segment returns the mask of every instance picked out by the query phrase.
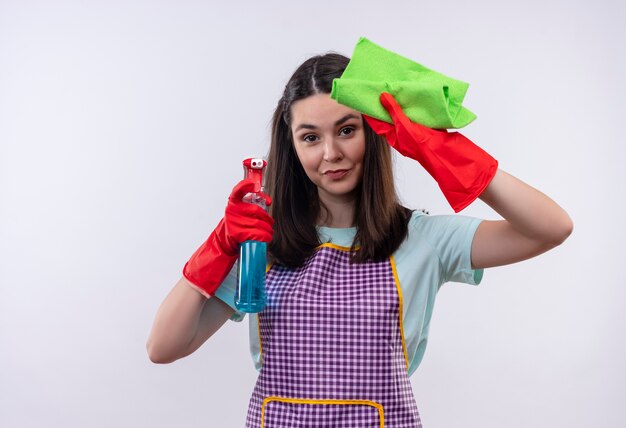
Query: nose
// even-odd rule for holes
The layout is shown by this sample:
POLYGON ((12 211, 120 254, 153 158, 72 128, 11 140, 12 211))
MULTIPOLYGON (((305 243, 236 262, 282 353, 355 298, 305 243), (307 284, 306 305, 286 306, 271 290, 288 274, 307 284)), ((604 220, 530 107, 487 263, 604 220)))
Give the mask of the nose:
POLYGON ((339 143, 333 138, 327 138, 324 143, 324 155, 323 160, 329 162, 334 162, 342 159, 343 157, 339 143))

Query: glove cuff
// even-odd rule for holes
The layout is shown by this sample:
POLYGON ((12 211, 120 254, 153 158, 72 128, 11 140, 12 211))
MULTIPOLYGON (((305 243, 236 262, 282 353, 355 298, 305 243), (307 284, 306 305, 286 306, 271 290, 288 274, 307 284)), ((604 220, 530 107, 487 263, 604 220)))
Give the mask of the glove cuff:
POLYGON ((218 239, 221 222, 203 245, 198 248, 185 265, 183 269, 183 275, 194 287, 198 291, 206 297, 213 296, 232 268, 237 260, 238 254, 230 255, 225 252, 219 244, 218 239))

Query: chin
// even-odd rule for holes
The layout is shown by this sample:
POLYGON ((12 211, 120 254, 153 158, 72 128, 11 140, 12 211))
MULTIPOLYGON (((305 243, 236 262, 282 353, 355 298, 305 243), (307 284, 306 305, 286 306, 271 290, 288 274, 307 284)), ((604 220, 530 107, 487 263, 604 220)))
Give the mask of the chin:
POLYGON ((358 185, 342 185, 342 186, 319 188, 325 193, 336 197, 347 196, 352 196, 356 194, 357 189, 358 185))

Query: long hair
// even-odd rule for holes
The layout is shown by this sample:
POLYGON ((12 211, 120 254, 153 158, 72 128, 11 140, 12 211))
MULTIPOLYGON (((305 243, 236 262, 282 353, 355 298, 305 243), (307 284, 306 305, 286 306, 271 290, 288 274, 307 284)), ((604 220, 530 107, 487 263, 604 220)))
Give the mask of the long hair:
MULTIPOLYGON (((286 85, 272 118, 271 144, 268 159, 266 186, 267 193, 274 199, 269 211, 275 221, 273 239, 269 246, 269 259, 290 267, 300 266, 315 250, 320 243, 316 228, 316 222, 323 207, 318 197, 317 189, 307 176, 296 154, 291 129, 291 106, 294 102, 315 94, 330 93, 333 79, 340 78, 350 59, 334 52, 309 58, 298 67, 286 85)), ((363 162, 363 177, 356 194, 354 223, 356 227, 356 234, 351 250, 353 262, 364 262, 370 260, 380 260, 390 256, 400 245, 406 237, 411 211, 400 204, 395 189, 390 148, 384 138, 376 134, 363 119, 365 135, 365 150, 363 162)))

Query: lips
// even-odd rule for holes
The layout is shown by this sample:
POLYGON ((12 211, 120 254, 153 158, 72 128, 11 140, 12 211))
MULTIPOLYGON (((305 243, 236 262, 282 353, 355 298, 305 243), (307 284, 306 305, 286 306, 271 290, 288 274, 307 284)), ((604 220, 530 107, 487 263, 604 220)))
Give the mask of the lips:
POLYGON ((332 179, 339 179, 346 175, 349 171, 348 169, 342 169, 340 170, 329 170, 324 173, 324 174, 332 179))

